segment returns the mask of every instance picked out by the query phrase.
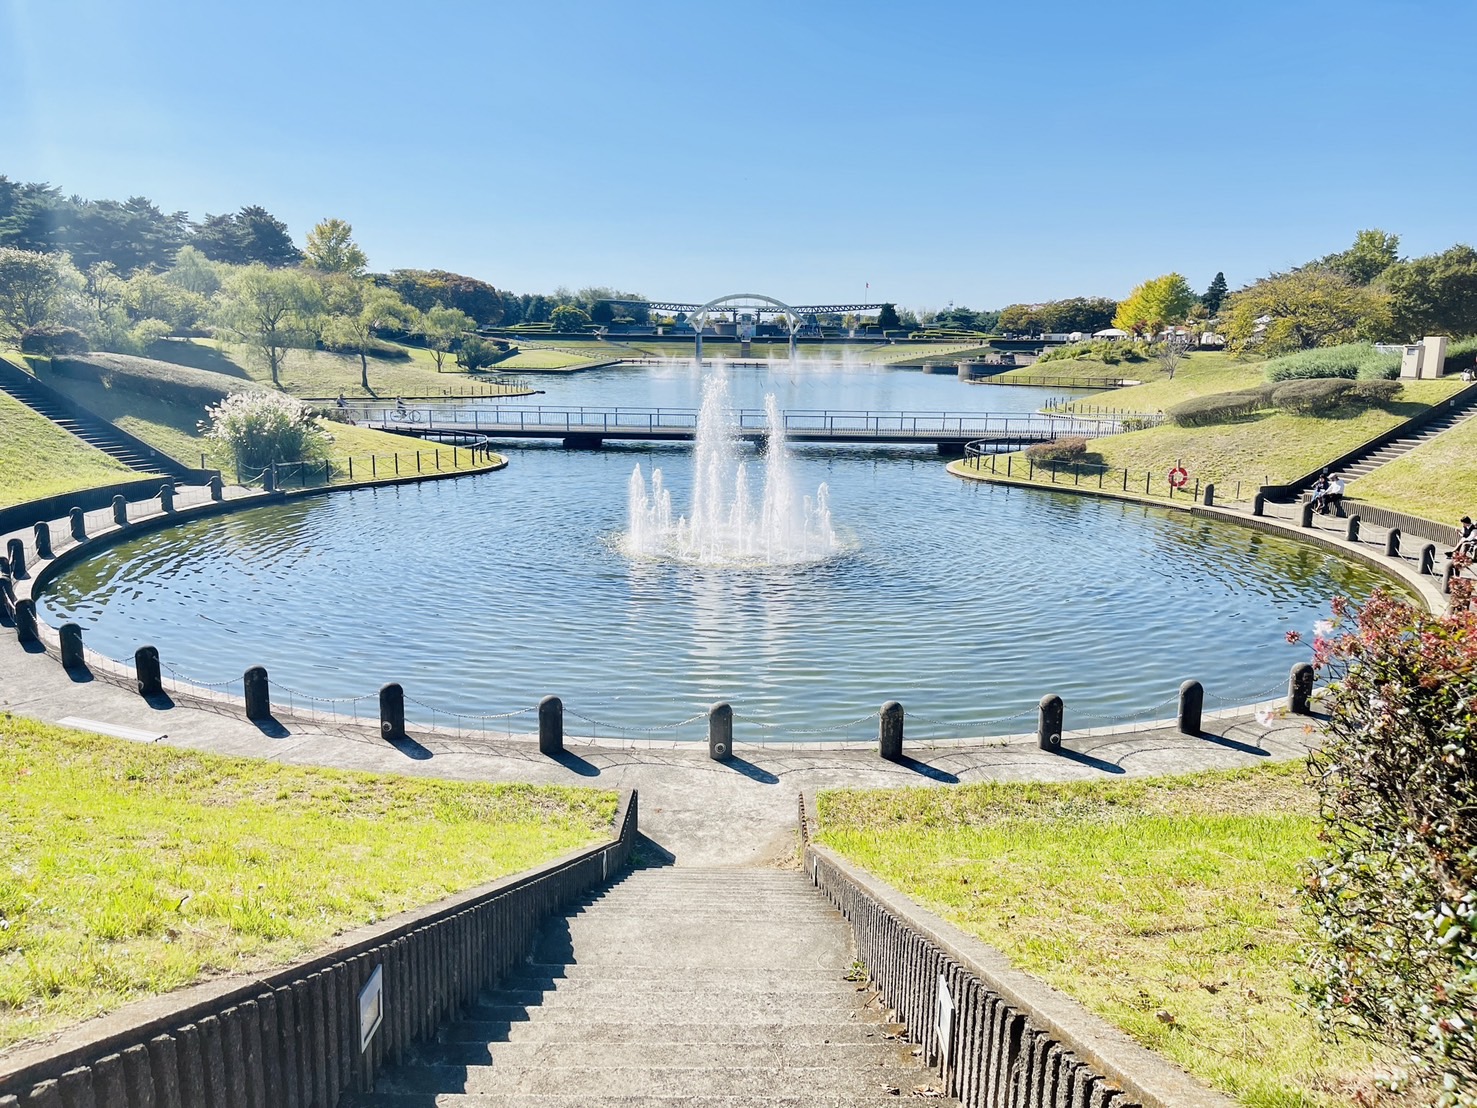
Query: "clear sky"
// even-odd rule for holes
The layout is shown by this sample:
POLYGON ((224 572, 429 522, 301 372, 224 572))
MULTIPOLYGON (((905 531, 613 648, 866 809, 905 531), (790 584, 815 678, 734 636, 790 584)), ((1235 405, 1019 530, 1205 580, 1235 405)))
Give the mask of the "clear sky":
POLYGON ((1233 287, 1346 246, 1360 227, 1398 232, 1407 255, 1477 240, 1477 0, 1244 0, 1237 4, 1104 0, 681 3, 656 0, 251 1, 0 0, 0 173, 97 199, 143 195, 196 218, 259 203, 287 222, 297 240, 325 215, 349 219, 374 268, 447 267, 520 292, 604 284, 680 301, 759 291, 797 303, 872 298, 914 307, 989 306, 1072 295, 1125 295, 1136 281, 1174 269, 1200 290, 1222 269, 1233 287))

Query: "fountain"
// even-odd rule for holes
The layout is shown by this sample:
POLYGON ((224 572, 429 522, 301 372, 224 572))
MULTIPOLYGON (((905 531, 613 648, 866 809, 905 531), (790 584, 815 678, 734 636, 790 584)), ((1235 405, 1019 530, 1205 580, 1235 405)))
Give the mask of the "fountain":
POLYGON ((690 516, 673 518, 672 492, 665 487, 661 469, 653 469, 649 489, 639 462, 632 472, 628 488, 629 522, 624 547, 628 555, 708 566, 785 566, 819 561, 833 556, 842 549, 830 519, 827 485, 822 483, 813 495, 799 495, 794 484, 783 422, 774 394, 766 395, 767 445, 763 490, 756 509, 750 488, 747 464, 739 459, 736 439, 732 432, 728 380, 720 370, 706 380, 696 431, 693 492, 690 516))

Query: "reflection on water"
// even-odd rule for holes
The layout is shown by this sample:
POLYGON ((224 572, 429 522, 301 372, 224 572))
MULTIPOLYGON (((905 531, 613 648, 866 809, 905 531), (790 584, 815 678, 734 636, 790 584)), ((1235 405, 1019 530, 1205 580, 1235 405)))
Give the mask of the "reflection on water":
MULTIPOLYGON (((796 451, 797 480, 830 483, 836 513, 850 525, 853 550, 833 563, 734 572, 624 559, 617 548, 634 449, 582 452, 532 446, 513 450, 509 469, 488 476, 298 500, 148 534, 82 563, 57 578, 41 602, 48 621, 82 623, 89 645, 120 658, 149 641, 182 673, 212 683, 265 663, 276 685, 322 697, 355 697, 397 679, 419 703, 475 716, 520 710, 554 691, 574 713, 639 729, 670 726, 722 698, 732 701, 741 738, 799 737, 866 716, 889 698, 904 702, 912 736, 1028 731, 1036 701, 1047 691, 1064 696, 1071 726, 1097 725, 1145 713, 1172 697, 1182 679, 1197 677, 1213 697, 1270 694, 1304 653, 1282 642, 1285 629, 1310 627, 1332 594, 1364 595, 1375 580, 1366 572, 1319 551, 1256 532, 1137 505, 971 484, 947 476, 932 451, 796 451)), ((690 481, 679 449, 661 459, 676 488, 690 481)), ((828 735, 865 739, 876 722, 828 735)))

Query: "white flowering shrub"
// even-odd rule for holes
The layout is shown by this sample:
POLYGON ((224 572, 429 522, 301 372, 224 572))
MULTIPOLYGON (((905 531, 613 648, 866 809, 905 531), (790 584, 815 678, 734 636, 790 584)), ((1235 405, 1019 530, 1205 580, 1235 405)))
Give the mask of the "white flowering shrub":
POLYGON ((311 411, 294 398, 283 393, 263 390, 234 394, 206 410, 207 418, 200 426, 206 437, 223 444, 231 450, 239 467, 247 472, 263 470, 270 464, 322 458, 331 439, 315 423, 311 411))

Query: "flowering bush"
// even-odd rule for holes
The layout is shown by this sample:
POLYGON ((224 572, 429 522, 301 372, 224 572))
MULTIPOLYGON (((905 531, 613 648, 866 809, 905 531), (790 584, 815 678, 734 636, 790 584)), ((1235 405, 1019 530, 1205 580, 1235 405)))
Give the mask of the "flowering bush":
POLYGON ((1434 1078, 1445 1105, 1477 1107, 1477 795, 1477 615, 1467 607, 1436 617, 1379 591, 1360 607, 1336 601, 1335 620, 1315 628, 1314 664, 1333 680, 1326 739, 1310 763, 1319 787, 1324 852, 1309 872, 1305 903, 1317 927, 1302 985, 1327 1027, 1392 1039, 1407 1048, 1413 1071, 1434 1078))
POLYGON ((230 446, 239 468, 249 471, 266 469, 272 463, 322 458, 330 438, 316 426, 310 411, 294 398, 282 393, 262 390, 235 394, 206 409, 208 419, 199 425, 207 437, 230 446))

